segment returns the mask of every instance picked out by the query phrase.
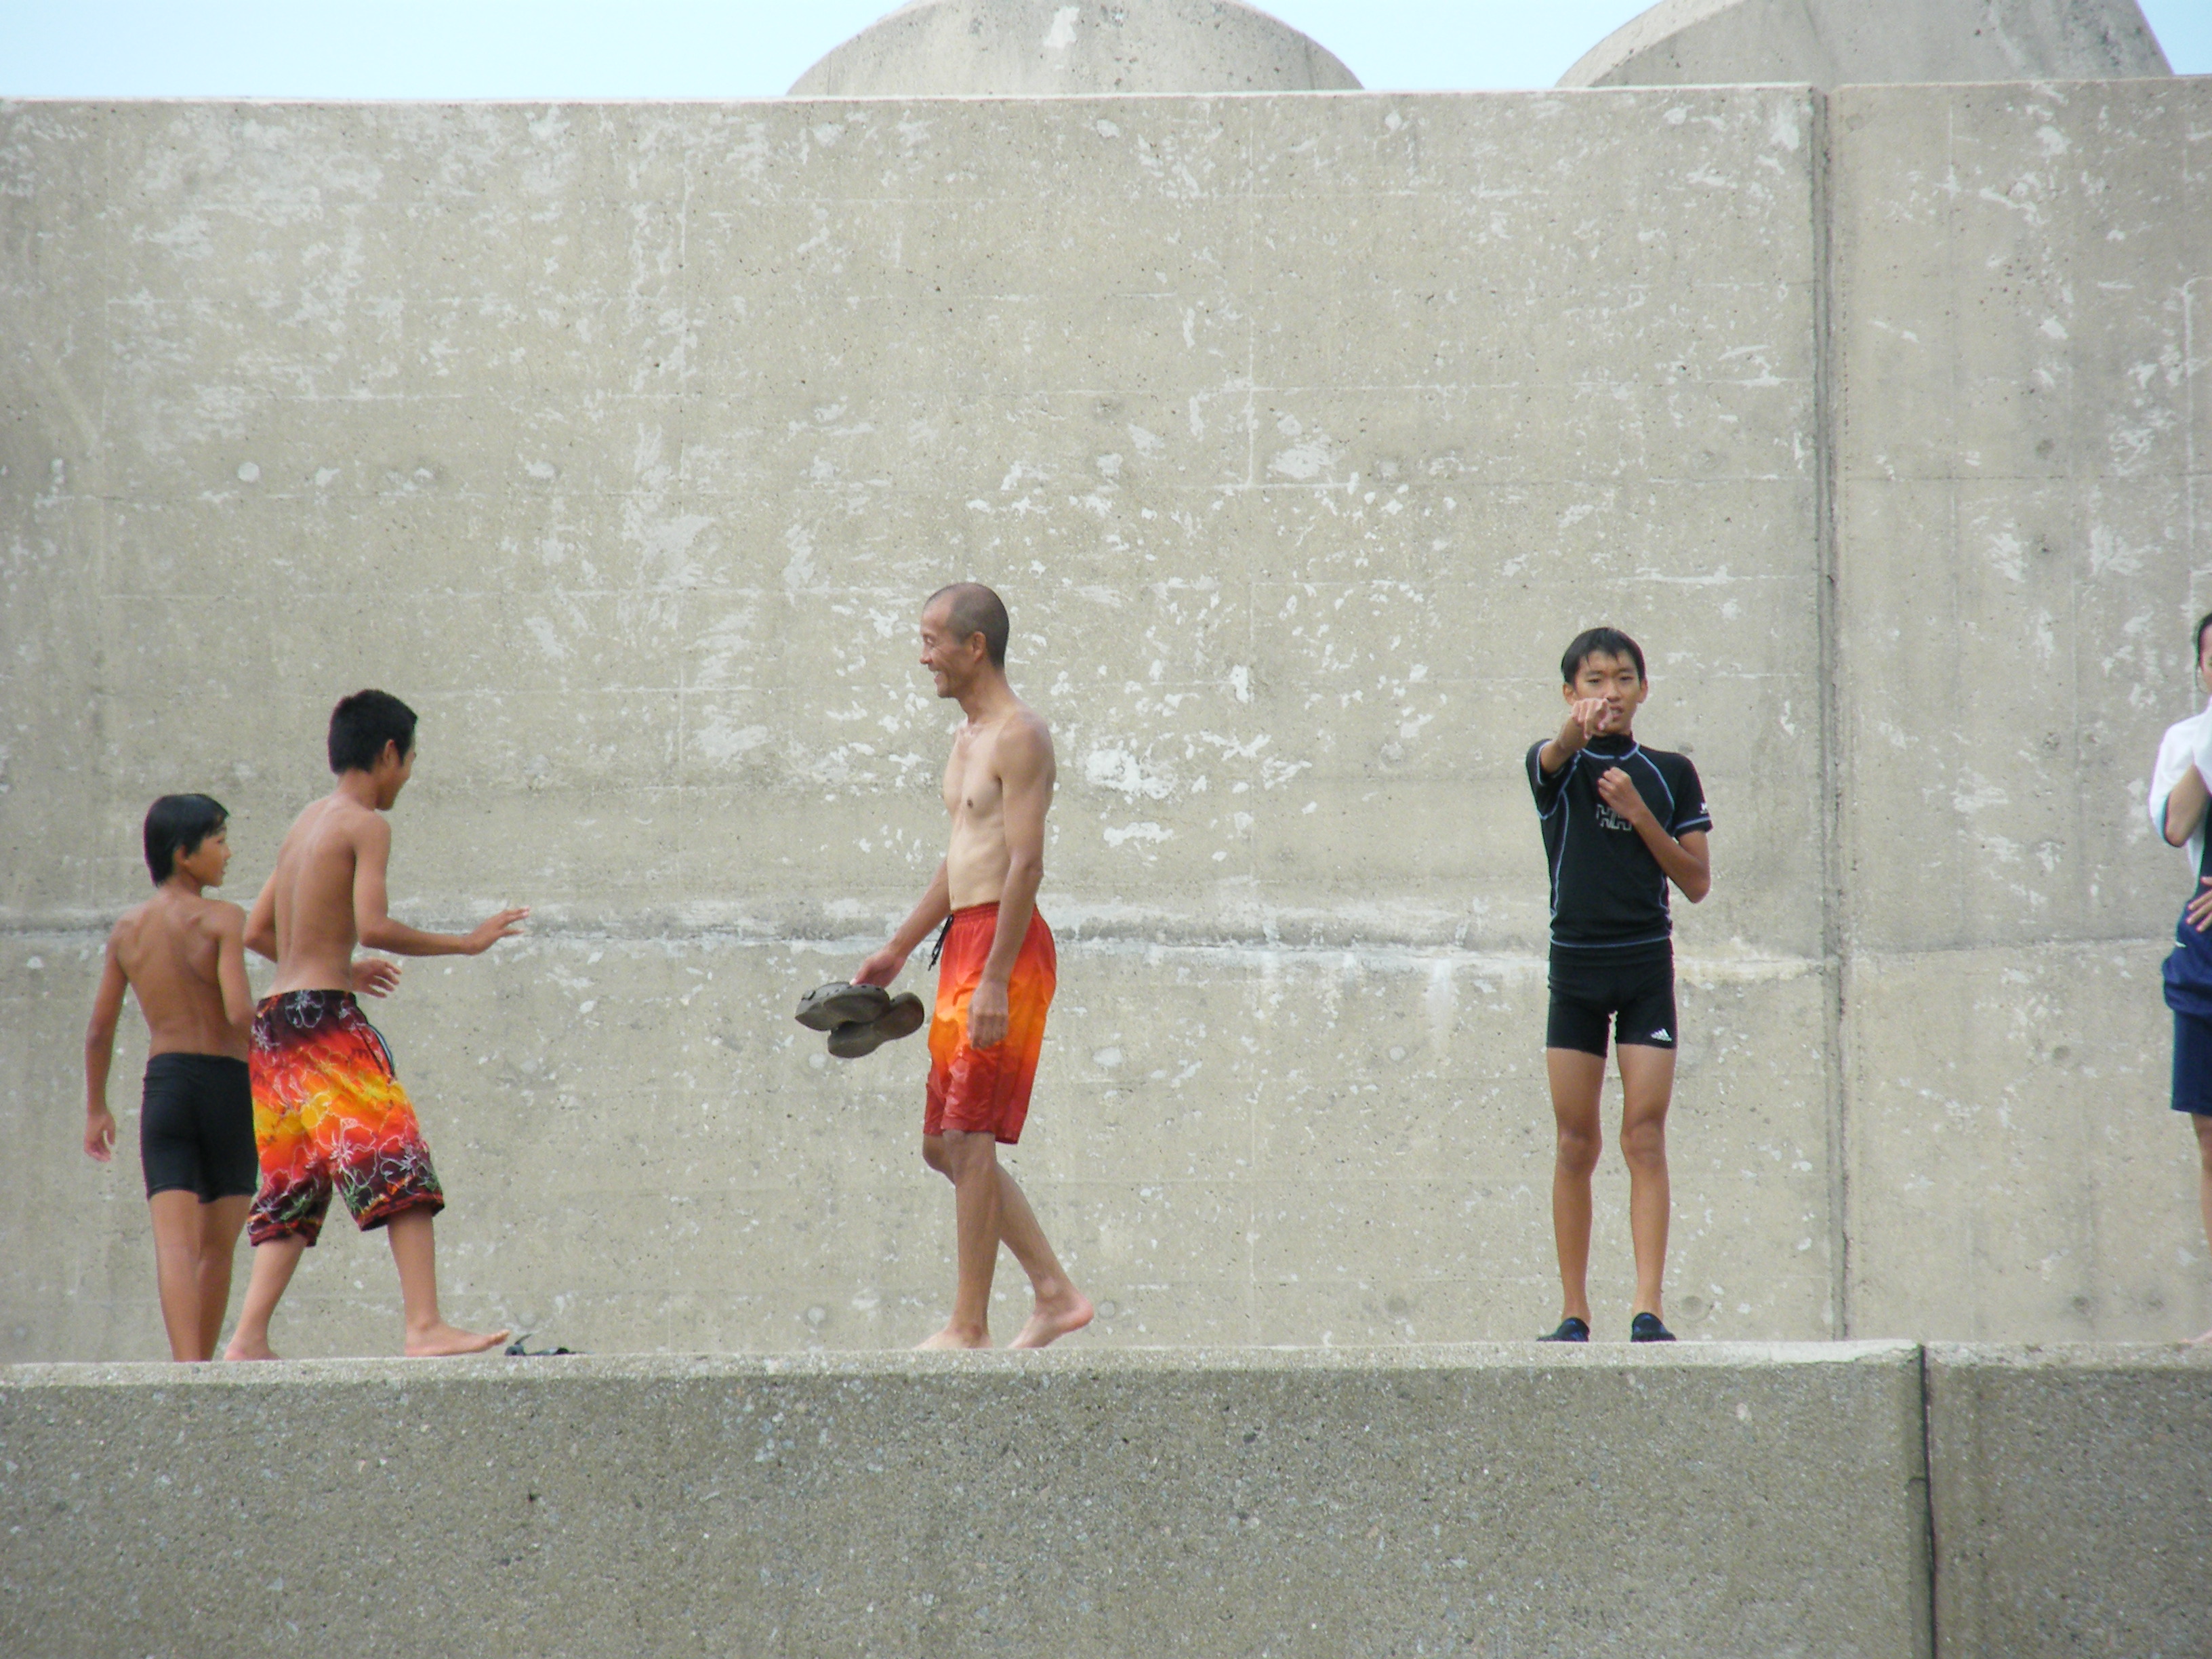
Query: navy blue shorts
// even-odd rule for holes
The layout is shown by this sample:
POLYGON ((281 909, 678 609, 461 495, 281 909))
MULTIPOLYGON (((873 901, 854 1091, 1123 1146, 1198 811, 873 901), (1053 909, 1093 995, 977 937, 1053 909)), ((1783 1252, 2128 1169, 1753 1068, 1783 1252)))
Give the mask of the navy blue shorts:
POLYGON ((2176 1012, 2172 1104, 2174 1110, 2202 1116, 2212 1115, 2212 1023, 2176 1012))

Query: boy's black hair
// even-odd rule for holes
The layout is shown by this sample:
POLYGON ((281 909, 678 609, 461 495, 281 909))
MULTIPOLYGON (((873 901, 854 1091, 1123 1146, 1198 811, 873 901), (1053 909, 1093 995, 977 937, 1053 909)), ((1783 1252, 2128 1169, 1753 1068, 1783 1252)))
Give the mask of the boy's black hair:
POLYGON ((1605 625, 1583 631, 1570 645, 1561 660, 1563 683, 1572 685, 1585 661, 1592 655, 1601 654, 1627 658, 1634 663, 1639 681, 1648 678, 1644 655, 1636 641, 1622 631, 1605 625))
POLYGON ((154 883, 158 886, 173 873, 177 857, 191 855, 207 838, 226 826, 228 810, 206 794, 186 793, 161 796, 150 806, 143 823, 144 855, 154 883))
POLYGON ((985 637, 988 653, 994 665, 1003 668, 1010 633, 1010 618, 1003 603, 994 591, 977 582, 962 582, 947 586, 931 596, 924 609, 941 599, 950 599, 948 623, 956 641, 963 643, 979 632, 985 637))
POLYGON ((328 754, 331 770, 336 775, 352 770, 372 771, 387 741, 395 744, 402 758, 413 750, 417 716, 404 702, 385 691, 364 690, 341 700, 332 710, 328 733, 328 754))
POLYGON ((2203 661, 2205 635, 2208 629, 2212 629, 2212 613, 2208 613, 2197 625, 2194 636, 2196 643, 2196 663, 2200 665, 2203 661))

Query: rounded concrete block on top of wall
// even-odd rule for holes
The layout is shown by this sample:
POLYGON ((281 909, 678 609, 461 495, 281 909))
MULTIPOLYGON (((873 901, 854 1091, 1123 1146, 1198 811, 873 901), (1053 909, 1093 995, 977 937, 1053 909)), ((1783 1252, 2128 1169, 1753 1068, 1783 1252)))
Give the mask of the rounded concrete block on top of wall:
POLYGON ((1233 0, 1156 0, 1141 7, 1055 4, 1053 0, 914 0, 831 51, 800 76, 790 90, 797 97, 1193 94, 1359 89, 1358 80, 1328 50, 1264 12, 1233 0))
POLYGON ((1561 77, 1560 87, 1805 82, 1824 87, 1875 83, 2130 78, 2172 73, 2158 42, 2135 0, 1663 0, 1600 41, 1561 77))

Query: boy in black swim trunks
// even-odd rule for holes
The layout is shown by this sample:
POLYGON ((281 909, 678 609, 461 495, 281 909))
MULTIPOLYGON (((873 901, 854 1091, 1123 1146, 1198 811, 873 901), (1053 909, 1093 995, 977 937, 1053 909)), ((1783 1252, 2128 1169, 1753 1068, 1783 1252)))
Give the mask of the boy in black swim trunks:
POLYGON ((160 1302, 173 1358, 183 1361, 210 1358, 224 1321, 235 1243, 259 1182, 246 1061, 252 1006, 243 954, 244 914, 237 906, 205 896, 204 889, 221 885, 229 858, 225 808, 207 795, 184 794, 157 799, 143 822, 143 853, 157 891, 151 899, 124 914, 110 934, 85 1045, 88 1155, 104 1164, 112 1158, 117 1127, 106 1099, 116 1028, 126 989, 136 993, 150 1033, 142 1109, 142 1160, 155 1242, 160 1302))
POLYGON ((1591 1176, 1601 1149, 1600 1103, 1610 1024, 1625 1094, 1620 1143, 1631 1178, 1631 1227, 1638 1279, 1630 1332, 1632 1341, 1671 1341, 1660 1299, 1670 1206, 1664 1137, 1679 1030, 1674 999, 1668 883, 1697 903, 1710 891, 1709 818, 1696 769, 1685 756, 1644 748, 1632 735, 1632 717, 1650 690, 1640 647, 1620 630, 1598 627, 1577 636, 1561 661, 1567 713, 1557 735, 1529 750, 1525 763, 1540 820, 1551 881, 1550 1004, 1545 1056, 1558 1131, 1552 1207, 1565 1302, 1563 1322, 1545 1340, 1588 1340, 1591 1315, 1585 1291, 1591 1226, 1591 1176))

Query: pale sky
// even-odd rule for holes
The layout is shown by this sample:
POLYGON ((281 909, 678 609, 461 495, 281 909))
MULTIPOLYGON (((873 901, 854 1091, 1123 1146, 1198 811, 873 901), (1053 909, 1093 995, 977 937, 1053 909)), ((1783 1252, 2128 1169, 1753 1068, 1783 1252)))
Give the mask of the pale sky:
MULTIPOLYGON (((781 95, 812 61, 891 7, 894 0, 0 0, 0 97, 257 97, 324 99, 743 99, 781 95)), ((1328 46, 1371 89, 1516 89, 1549 85, 1593 44, 1645 8, 1648 0, 1279 0, 1266 8, 1328 46)), ((2212 0, 2141 0, 2177 73, 2212 73, 2212 0)))

